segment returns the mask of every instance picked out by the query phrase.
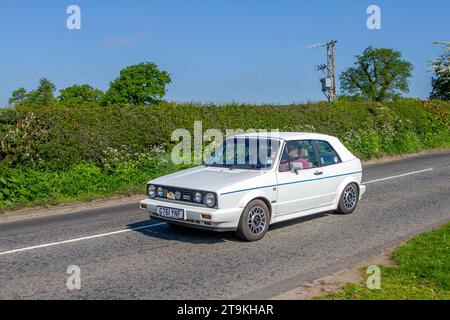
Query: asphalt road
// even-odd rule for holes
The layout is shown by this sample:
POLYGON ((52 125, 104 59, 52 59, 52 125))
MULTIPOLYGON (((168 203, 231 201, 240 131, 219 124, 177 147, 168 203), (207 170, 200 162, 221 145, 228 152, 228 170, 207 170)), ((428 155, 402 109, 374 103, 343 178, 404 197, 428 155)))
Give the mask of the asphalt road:
POLYGON ((264 239, 253 243, 240 242, 233 233, 219 234, 195 230, 176 230, 163 223, 148 220, 145 214, 138 209, 138 204, 118 206, 11 222, 0 223, 0 299, 201 299, 234 298, 265 299, 299 286, 304 283, 358 263, 405 239, 450 220, 450 150, 384 163, 367 165, 364 169, 364 182, 368 182, 367 191, 357 210, 352 215, 344 216, 326 213, 272 226, 264 239), (67 268, 72 265, 79 266, 81 271, 81 290, 69 290, 66 285, 67 268))

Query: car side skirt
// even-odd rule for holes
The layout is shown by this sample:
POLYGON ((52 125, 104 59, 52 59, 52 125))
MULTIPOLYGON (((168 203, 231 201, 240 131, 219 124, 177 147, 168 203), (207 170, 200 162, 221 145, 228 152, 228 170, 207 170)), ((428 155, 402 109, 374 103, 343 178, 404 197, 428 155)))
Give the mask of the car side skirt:
POLYGON ((323 213, 336 210, 336 205, 335 207, 332 203, 331 205, 322 206, 305 210, 290 213, 281 215, 277 215, 273 223, 271 224, 274 224, 302 217, 316 214, 323 213))

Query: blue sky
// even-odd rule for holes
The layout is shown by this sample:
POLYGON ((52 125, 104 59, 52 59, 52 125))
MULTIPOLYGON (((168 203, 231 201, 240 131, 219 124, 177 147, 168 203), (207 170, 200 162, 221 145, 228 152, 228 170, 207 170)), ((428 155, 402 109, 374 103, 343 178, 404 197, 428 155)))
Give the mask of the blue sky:
POLYGON ((323 100, 323 95, 320 91, 319 74, 313 66, 325 62, 325 50, 307 48, 310 44, 337 38, 337 69, 339 73, 353 63, 355 54, 359 54, 368 46, 393 48, 402 52, 404 58, 412 62, 415 68, 408 96, 426 98, 431 89, 427 61, 437 56, 442 48, 432 44, 432 40, 450 40, 450 2, 446 0, 412 1, 403 0, 387 1, 335 1, 215 0, 153 1, 123 0, 107 1, 100 0, 44 1, 2 0, 0 6, 0 32, 1 36, 0 63, 0 104, 5 104, 12 91, 22 86, 29 90, 36 88, 40 78, 47 77, 60 89, 73 84, 87 83, 104 91, 123 67, 143 61, 152 61, 171 74, 173 82, 168 89, 167 100, 224 103, 231 101, 261 103, 286 103, 323 100), (367 8, 371 4, 380 5, 382 14, 382 30, 370 30, 366 28, 367 8), (66 29, 67 7, 73 3, 81 7, 82 30, 70 30, 66 29))

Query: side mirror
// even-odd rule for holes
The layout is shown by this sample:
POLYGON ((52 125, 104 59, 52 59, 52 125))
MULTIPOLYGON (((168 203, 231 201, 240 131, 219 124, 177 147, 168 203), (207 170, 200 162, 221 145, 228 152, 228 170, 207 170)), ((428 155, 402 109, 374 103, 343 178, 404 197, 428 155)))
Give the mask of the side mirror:
POLYGON ((299 169, 300 170, 303 170, 303 163, 299 162, 291 162, 290 164, 290 168, 292 173, 298 174, 299 169))

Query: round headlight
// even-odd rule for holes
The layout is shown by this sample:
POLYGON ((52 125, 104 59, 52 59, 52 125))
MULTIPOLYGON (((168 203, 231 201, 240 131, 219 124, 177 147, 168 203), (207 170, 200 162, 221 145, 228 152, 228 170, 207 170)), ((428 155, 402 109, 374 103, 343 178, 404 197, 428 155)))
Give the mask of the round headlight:
POLYGON ((196 192, 194 196, 194 201, 198 203, 201 203, 203 199, 202 193, 198 192, 196 192))
POLYGON ((205 197, 205 204, 209 207, 214 207, 216 203, 215 195, 212 193, 207 193, 205 197))
POLYGON ((153 185, 149 185, 148 190, 148 195, 149 197, 154 198, 156 197, 156 187, 153 185))
POLYGON ((157 193, 159 197, 163 197, 164 196, 164 192, 162 188, 163 187, 158 187, 157 193))

